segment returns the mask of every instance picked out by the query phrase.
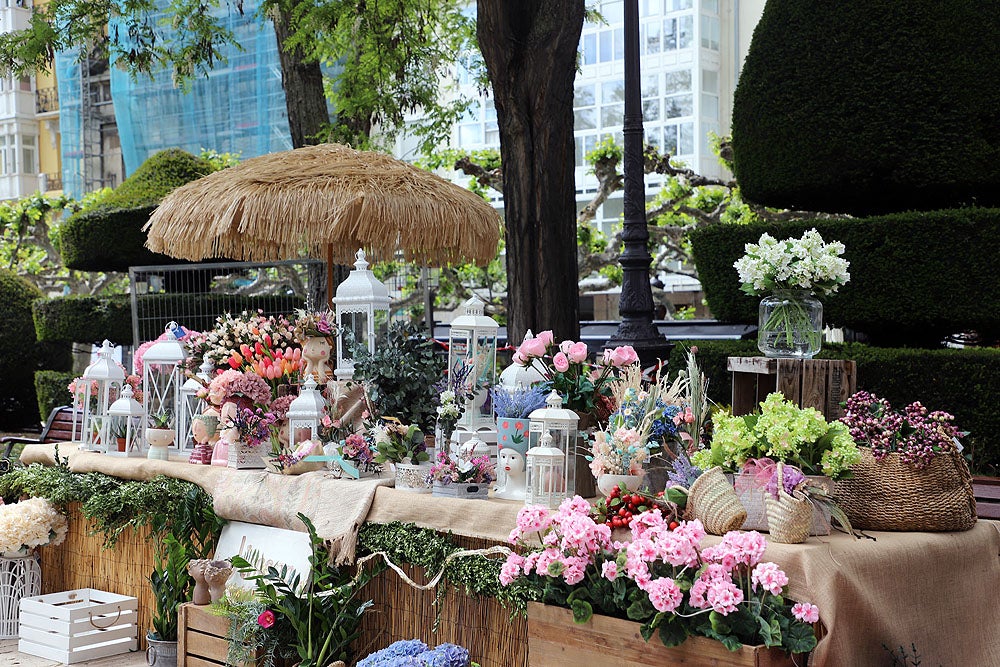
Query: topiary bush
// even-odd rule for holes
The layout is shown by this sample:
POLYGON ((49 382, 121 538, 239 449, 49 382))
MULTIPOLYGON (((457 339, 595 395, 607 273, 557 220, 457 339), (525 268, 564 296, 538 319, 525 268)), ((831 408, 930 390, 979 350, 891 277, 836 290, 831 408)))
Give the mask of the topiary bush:
POLYGON ((43 423, 54 408, 71 404, 72 396, 68 388, 69 383, 76 377, 76 373, 65 371, 41 370, 35 372, 34 382, 40 419, 43 423))
POLYGON ((839 240, 846 246, 844 257, 850 261, 851 281, 836 294, 823 299, 825 322, 865 332, 874 344, 937 346, 944 335, 971 328, 989 336, 1000 334, 1000 281, 996 280, 995 263, 1000 254, 1000 209, 969 208, 921 213, 914 212, 859 219, 821 220, 706 227, 691 233, 692 252, 709 307, 718 319, 733 322, 756 323, 759 298, 743 295, 733 263, 744 254, 745 243, 756 242, 764 231, 779 239, 799 236, 814 226, 826 241, 839 240), (956 239, 961 239, 961 260, 956 259, 956 239))
MULTIPOLYGON (((852 359, 857 363, 857 388, 873 392, 900 408, 918 399, 931 410, 938 409, 954 413, 957 426, 971 433, 963 441, 972 460, 974 474, 1000 475, 1000 414, 996 409, 996 396, 1000 395, 1000 349, 988 348, 926 350, 881 348, 854 343, 840 345, 825 344, 817 358, 852 359)), ((732 390, 731 374, 725 369, 728 356, 759 356, 755 341, 691 341, 675 346, 671 355, 669 369, 672 374, 684 368, 686 351, 696 345, 699 364, 709 380, 708 396, 719 405, 730 405, 732 390)))
POLYGON ((40 356, 35 337, 31 311, 31 303, 42 296, 40 290, 11 271, 0 269, 0 428, 21 427, 34 421, 35 407, 35 395, 33 383, 33 376, 40 360, 40 356))
POLYGON ((170 264, 182 261, 149 251, 144 245, 147 237, 142 228, 163 197, 177 187, 216 171, 211 162, 176 148, 158 152, 149 158, 115 190, 101 200, 96 207, 78 212, 63 225, 60 237, 63 260, 67 268, 90 271, 127 271, 130 266, 170 264))
POLYGON ((943 4, 935 0, 909 0, 903 9, 898 0, 872 0, 844 3, 803 0, 768 0, 756 29, 735 91, 732 124, 734 170, 745 198, 768 206, 864 215, 905 210, 927 210, 965 205, 1000 206, 1000 87, 991 84, 1000 70, 1000 4, 965 0, 943 4))

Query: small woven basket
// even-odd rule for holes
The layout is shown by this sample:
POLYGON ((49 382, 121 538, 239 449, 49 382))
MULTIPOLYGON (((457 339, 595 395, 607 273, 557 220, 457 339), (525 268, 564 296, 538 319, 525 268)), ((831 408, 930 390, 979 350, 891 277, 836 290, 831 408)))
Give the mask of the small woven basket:
POLYGON ((726 478, 719 466, 707 470, 697 478, 688 491, 687 514, 692 518, 700 519, 707 533, 721 535, 741 527, 746 518, 746 510, 741 503, 733 487, 726 478))
POLYGON ((970 472, 960 452, 952 450, 938 454, 925 469, 917 469, 900 461, 898 453, 891 452, 881 461, 877 461, 869 448, 861 448, 862 460, 851 468, 852 478, 836 482, 834 494, 838 504, 846 513, 853 527, 863 530, 904 531, 964 531, 972 528, 976 522, 976 505, 970 472))
POLYGON ((793 491, 795 495, 791 495, 785 492, 783 484, 783 463, 777 462, 777 482, 778 498, 773 498, 770 494, 766 494, 765 501, 768 529, 772 541, 781 543, 794 544, 804 542, 809 536, 813 520, 813 506, 807 497, 799 491, 793 491))

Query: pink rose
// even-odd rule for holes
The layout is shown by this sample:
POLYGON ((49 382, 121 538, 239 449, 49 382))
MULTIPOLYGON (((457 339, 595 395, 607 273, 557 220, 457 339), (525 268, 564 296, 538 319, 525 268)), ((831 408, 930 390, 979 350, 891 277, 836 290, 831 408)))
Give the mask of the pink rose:
POLYGON ((563 353, 568 355, 571 347, 574 343, 572 340, 563 340, 559 345, 559 350, 563 353))
POLYGON ((564 353, 560 352, 555 354, 553 358, 553 364, 556 370, 560 372, 566 372, 569 368, 569 361, 567 357, 564 353))
POLYGON ((582 342, 577 342, 572 344, 566 353, 572 363, 582 363, 587 359, 589 351, 586 344, 582 342))
POLYGON ((521 366, 525 366, 527 361, 523 355, 521 354, 520 350, 516 350, 512 356, 512 361, 513 363, 521 366))
POLYGON ((609 358, 611 365, 620 368, 638 362, 638 357, 634 349, 630 346, 626 345, 615 348, 611 351, 609 358))
POLYGON ((547 346, 540 338, 532 338, 524 341, 518 349, 517 351, 523 358, 539 358, 545 355, 547 346))
POLYGON ((554 335, 552 330, 546 330, 541 332, 536 336, 534 340, 538 340, 546 347, 552 345, 554 341, 554 335))
POLYGON ((257 620, 259 626, 266 629, 271 627, 275 624, 276 620, 274 612, 270 610, 266 610, 260 614, 257 620))

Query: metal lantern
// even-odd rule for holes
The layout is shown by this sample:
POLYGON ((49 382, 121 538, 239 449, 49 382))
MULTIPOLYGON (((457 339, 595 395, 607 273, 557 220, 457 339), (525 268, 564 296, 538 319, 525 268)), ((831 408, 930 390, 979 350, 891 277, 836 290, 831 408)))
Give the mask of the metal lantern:
POLYGON ((384 335, 388 325, 388 317, 390 298, 386 286, 379 281, 369 269, 364 250, 357 250, 355 268, 337 289, 334 300, 337 321, 341 334, 338 338, 336 378, 347 381, 353 377, 354 367, 351 348, 352 344, 366 348, 370 354, 374 352, 377 337, 384 335))
MULTIPOLYGON (((531 364, 525 366, 515 363, 510 364, 500 375, 500 384, 505 387, 510 389, 527 388, 539 382, 543 382, 545 379, 543 373, 535 366, 541 363, 534 359, 531 364)), ((526 333, 524 340, 526 341, 535 338, 530 328, 526 333)))
MULTIPOLYGON (((182 412, 182 397, 181 388, 184 378, 181 364, 186 358, 185 350, 174 334, 178 326, 176 322, 170 322, 165 329, 166 338, 153 344, 143 355, 143 411, 146 419, 153 415, 168 412, 177 418, 182 412)), ((143 435, 144 449, 147 444, 143 435)))
MULTIPOLYGON (((125 451, 127 456, 143 456, 142 443, 143 421, 144 413, 142 405, 135 400, 131 385, 125 384, 120 397, 109 407, 108 413, 110 418, 125 424, 125 451)), ((109 448, 105 447, 105 452, 109 448)))
POLYGON ((307 440, 317 440, 319 427, 326 408, 326 402, 311 374, 302 386, 299 395, 290 403, 287 414, 288 428, 288 448, 293 451, 300 442, 307 440), (307 436, 303 437, 303 432, 308 432, 307 436))
MULTIPOLYGON (((550 438, 549 446, 557 449, 562 453, 565 482, 565 493, 563 497, 572 497, 575 493, 575 473, 576 469, 574 456, 579 416, 573 411, 562 407, 563 400, 557 392, 552 391, 546 400, 546 407, 535 410, 529 416, 528 455, 532 448, 541 446, 542 438, 546 436, 550 438)), ((529 489, 531 481, 530 475, 528 479, 529 489)))
POLYGON ((573 494, 569 477, 573 468, 567 465, 567 459, 563 450, 555 446, 552 434, 546 433, 541 437, 539 445, 531 448, 527 451, 525 505, 542 505, 550 509, 558 509, 562 501, 573 494))
POLYGON ((466 400, 463 413, 457 424, 458 428, 473 431, 481 427, 494 428, 492 409, 488 404, 490 388, 496 381, 496 356, 498 323, 484 314, 485 302, 473 295, 464 305, 464 314, 454 319, 450 326, 448 364, 449 373, 453 377, 458 375, 464 378, 464 384, 475 388, 475 392, 466 400))
POLYGON ((86 449, 96 449, 99 444, 106 448, 111 435, 110 422, 108 412, 110 406, 121 393, 125 377, 124 371, 113 359, 113 347, 109 341, 105 340, 98 354, 97 360, 87 367, 77 388, 78 396, 82 397, 83 415, 82 419, 83 429, 81 441, 86 449), (89 394, 91 387, 96 387, 96 401, 92 407, 89 394))
POLYGON ((176 426, 177 438, 176 442, 180 450, 194 448, 193 429, 193 421, 195 417, 203 412, 207 405, 205 400, 198 397, 198 393, 206 388, 212 377, 212 372, 215 367, 206 354, 196 378, 188 378, 181 387, 180 410, 178 414, 176 426))

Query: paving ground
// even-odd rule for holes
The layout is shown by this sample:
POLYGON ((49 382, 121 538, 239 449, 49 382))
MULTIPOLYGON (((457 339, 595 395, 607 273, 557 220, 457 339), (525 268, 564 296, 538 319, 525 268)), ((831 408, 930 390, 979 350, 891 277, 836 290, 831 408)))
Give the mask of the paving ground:
MULTIPOLYGON (((0 640, 0 667, 54 667, 62 663, 17 652, 17 639, 0 640)), ((145 652, 133 652, 80 663, 74 663, 74 665, 93 667, 138 667, 147 665, 145 652)))

